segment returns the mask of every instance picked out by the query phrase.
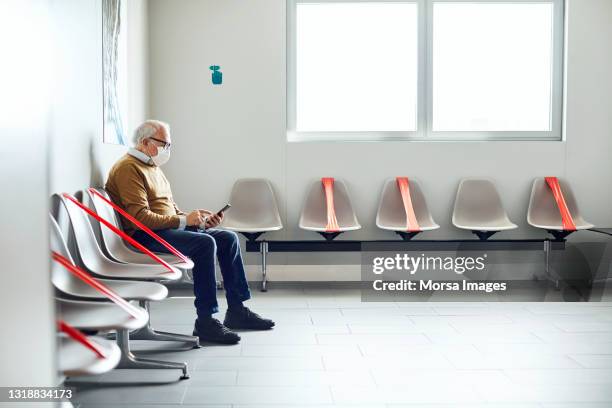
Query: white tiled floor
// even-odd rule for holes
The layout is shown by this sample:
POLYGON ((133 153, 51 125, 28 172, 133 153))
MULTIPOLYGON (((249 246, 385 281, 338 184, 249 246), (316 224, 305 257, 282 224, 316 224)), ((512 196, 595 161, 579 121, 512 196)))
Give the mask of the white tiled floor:
MULTIPOLYGON (((99 377, 73 379, 69 384, 78 387, 77 396, 81 408, 104 407, 175 407, 181 405, 230 408, 282 407, 298 405, 303 407, 420 408, 597 408, 612 407, 612 303, 361 303, 359 291, 351 289, 272 289, 267 293, 253 292, 254 298, 248 303, 252 309, 277 321, 277 328, 268 332, 243 332, 241 344, 234 346, 206 346, 198 350, 176 351, 177 344, 134 342, 136 350, 146 350, 146 357, 189 362, 192 379, 177 382, 178 372, 116 370, 99 377)), ((191 298, 174 298, 152 305, 152 322, 158 329, 190 333, 195 316, 191 298)))

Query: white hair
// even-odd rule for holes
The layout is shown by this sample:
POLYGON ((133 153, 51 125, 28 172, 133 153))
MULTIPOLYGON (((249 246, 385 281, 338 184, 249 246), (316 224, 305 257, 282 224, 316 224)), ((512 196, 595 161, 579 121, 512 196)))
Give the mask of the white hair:
POLYGON ((170 135, 170 128, 168 124, 164 122, 157 120, 146 120, 140 125, 135 129, 132 142, 133 142, 133 146, 138 146, 143 140, 147 138, 152 137, 156 134, 162 129, 166 130, 167 135, 170 135))

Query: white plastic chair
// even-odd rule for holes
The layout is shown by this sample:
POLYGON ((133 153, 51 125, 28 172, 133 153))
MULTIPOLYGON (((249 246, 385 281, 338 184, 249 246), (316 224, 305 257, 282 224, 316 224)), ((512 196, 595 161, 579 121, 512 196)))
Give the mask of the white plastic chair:
POLYGON ((232 206, 230 210, 225 214, 224 220, 221 226, 225 229, 241 233, 249 240, 255 240, 262 234, 266 232, 280 230, 283 226, 280 216, 276 199, 271 185, 268 180, 260 178, 244 178, 236 181, 233 186, 230 196, 229 202, 232 206))
MULTIPOLYGON (((100 241, 102 248, 109 257, 114 260, 121 263, 157 265, 156 261, 145 254, 130 247, 116 234, 107 227, 95 221, 95 225, 99 226, 100 236, 100 241)), ((83 197, 87 197, 89 205, 96 213, 116 227, 121 229, 121 224, 116 213, 113 208, 102 200, 99 196, 92 194, 88 189, 82 192, 83 197)), ((186 263, 172 254, 162 253, 155 253, 162 259, 169 263, 173 266, 182 270, 191 270, 194 265, 190 258, 186 263)), ((95 190, 109 200, 110 198, 104 189, 97 189, 95 190)))
POLYGON ((171 265, 169 269, 160 265, 128 264, 116 262, 107 258, 102 251, 98 244, 87 214, 74 203, 62 195, 56 194, 52 197, 64 206, 70 222, 71 230, 75 238, 76 259, 91 273, 101 277, 115 279, 129 279, 159 281, 171 280, 178 280, 182 274, 179 269, 171 265))
POLYGON ((108 372, 117 366, 121 357, 121 353, 118 346, 112 342, 97 336, 88 336, 88 341, 94 344, 94 346, 104 354, 104 358, 100 358, 96 353, 80 342, 64 334, 59 334, 57 339, 58 347, 58 371, 65 376, 98 375, 108 372))
POLYGON ((113 303, 107 302, 86 301, 62 299, 56 297, 56 317, 77 328, 84 330, 105 331, 125 329, 128 330, 133 330, 141 328, 147 323, 149 316, 147 312, 141 308, 135 308, 139 313, 135 316, 133 316, 113 303))
MULTIPOLYGON (((112 290, 126 300, 142 300, 157 301, 165 299, 168 293, 167 288, 163 285, 155 282, 105 279, 95 279, 112 290)), ((51 272, 52 282, 56 289, 68 297, 97 300, 105 299, 104 295, 92 287, 76 277, 63 267, 57 263, 53 262, 51 266, 51 272)), ((53 217, 49 214, 50 249, 67 259, 74 265, 76 265, 67 247, 66 242, 62 234, 59 226, 53 217)))
POLYGON ((485 240, 494 234, 500 231, 515 229, 517 225, 511 222, 502 204, 501 199, 493 182, 487 179, 463 179, 460 183, 457 193, 452 218, 452 222, 457 228, 469 230, 478 236, 481 240, 485 240))
MULTIPOLYGON (((559 208, 551 190, 544 178, 537 178, 533 183, 527 215, 527 220, 529 224, 537 228, 545 229, 558 239, 562 239, 574 231, 564 230, 563 221, 559 208)), ((573 221, 577 230, 592 229, 594 225, 584 220, 577 203, 576 198, 569 184, 564 180, 558 179, 562 194, 573 221)))
POLYGON ((335 214, 338 226, 337 231, 331 231, 327 228, 328 224, 328 210, 326 200, 326 196, 322 181, 315 181, 312 185, 307 195, 301 214, 299 222, 299 227, 305 230, 318 232, 328 240, 332 240, 338 235, 343 232, 357 230, 361 228, 354 211, 351 202, 346 185, 342 180, 334 179, 333 186, 333 197, 335 214))
POLYGON ((440 228, 434 221, 426 203, 426 201, 418 182, 412 179, 409 180, 409 192, 413 210, 418 223, 419 231, 407 231, 407 220, 406 211, 400 190, 397 184, 397 178, 391 178, 386 181, 380 198, 376 219, 376 225, 381 229, 393 231, 400 235, 404 239, 410 239, 421 231, 425 231, 434 230, 440 228))

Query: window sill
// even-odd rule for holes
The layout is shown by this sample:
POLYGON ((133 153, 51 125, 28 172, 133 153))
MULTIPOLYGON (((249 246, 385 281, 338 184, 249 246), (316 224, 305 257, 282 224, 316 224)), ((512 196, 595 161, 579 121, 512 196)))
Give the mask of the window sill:
POLYGON ((287 142, 292 143, 329 142, 335 143, 348 142, 513 142, 517 141, 540 142, 563 142, 563 137, 552 132, 435 132, 430 132, 427 136, 417 132, 312 132, 305 132, 287 131, 287 142))

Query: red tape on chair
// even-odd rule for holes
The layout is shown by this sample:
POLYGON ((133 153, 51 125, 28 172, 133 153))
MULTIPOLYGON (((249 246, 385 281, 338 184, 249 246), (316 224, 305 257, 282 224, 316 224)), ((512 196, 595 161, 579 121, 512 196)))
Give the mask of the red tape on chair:
POLYGON ((102 195, 97 190, 93 188, 89 188, 88 191, 92 194, 101 199, 107 204, 109 205, 116 211, 150 236, 167 249, 173 254, 185 262, 189 262, 188 258, 183 254, 166 241, 153 231, 137 220, 132 216, 116 204, 102 195))
POLYGON ((335 212, 334 199, 333 187, 334 183, 334 178, 329 177, 325 177, 321 179, 324 190, 326 199, 327 217, 326 232, 338 232, 340 231, 338 223, 335 212))
POLYGON ((562 219, 563 229, 567 231, 576 231, 576 227, 574 221, 565 201, 559 182, 557 177, 545 177, 545 180, 552 191, 554 197, 561 215, 562 219))
POLYGON ((174 269, 165 261, 128 235, 100 216, 95 212, 89 208, 67 193, 63 193, 63 197, 69 200, 76 205, 82 210, 110 229, 115 233, 139 249, 160 264, 167 268, 168 272, 163 273, 174 273, 174 269))
POLYGON ((134 318, 139 316, 141 312, 128 302, 111 289, 106 286, 95 279, 89 274, 73 264, 66 258, 54 251, 52 251, 52 256, 53 260, 60 264, 78 278, 101 293, 124 310, 134 318))
POLYGON ((402 199, 406 215, 407 225, 407 231, 412 232, 416 232, 421 231, 420 227, 417 220, 414 210, 411 199, 409 187, 409 179, 406 177, 396 177, 396 181, 401 194, 402 199))
POLYGON ((99 346, 92 341, 80 331, 61 320, 57 321, 58 330, 66 334, 70 337, 83 345, 94 352, 98 358, 102 359, 107 358, 105 354, 99 346))

